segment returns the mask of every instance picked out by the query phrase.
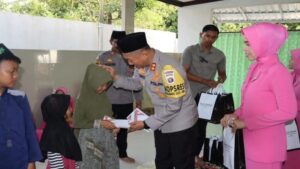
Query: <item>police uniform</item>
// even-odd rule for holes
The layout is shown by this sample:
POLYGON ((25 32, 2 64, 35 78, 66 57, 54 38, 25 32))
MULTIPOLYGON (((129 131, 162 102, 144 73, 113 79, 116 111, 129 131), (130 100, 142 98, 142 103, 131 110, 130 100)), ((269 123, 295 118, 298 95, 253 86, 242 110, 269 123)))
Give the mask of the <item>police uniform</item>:
MULTIPOLYGON (((128 90, 120 88, 116 88, 112 85, 106 92, 111 104, 112 104, 112 109, 114 118, 119 119, 126 119, 129 114, 133 111, 133 104, 134 100, 138 101, 142 101, 142 90, 136 91, 128 90)), ((118 74, 123 76, 132 77, 134 69, 132 66, 129 66, 119 53, 114 53, 111 51, 107 51, 98 56, 98 61, 102 64, 114 67, 114 68, 118 74)), ((117 135, 117 144, 119 151, 119 157, 121 158, 128 157, 126 150, 127 150, 127 137, 128 133, 127 129, 120 129, 117 135)), ((111 40, 116 39, 120 39, 126 35, 124 31, 113 31, 111 36, 111 40)))
MULTIPOLYGON (((198 118, 196 105, 191 93, 190 87, 184 70, 175 60, 155 49, 155 55, 151 64, 147 67, 139 69, 135 69, 134 77, 130 78, 122 76, 119 76, 114 83, 114 87, 121 87, 132 90, 141 88, 143 85, 151 99, 154 108, 155 114, 146 119, 145 124, 154 130, 156 153, 156 157, 155 161, 157 169, 173 168, 171 167, 189 169, 194 167, 194 156, 193 152, 195 132, 195 124, 198 118)), ((122 51, 132 51, 148 45, 146 41, 144 33, 136 33, 129 36, 127 40, 126 37, 119 41, 118 45, 122 51), (128 47, 127 45, 134 45, 128 47)))

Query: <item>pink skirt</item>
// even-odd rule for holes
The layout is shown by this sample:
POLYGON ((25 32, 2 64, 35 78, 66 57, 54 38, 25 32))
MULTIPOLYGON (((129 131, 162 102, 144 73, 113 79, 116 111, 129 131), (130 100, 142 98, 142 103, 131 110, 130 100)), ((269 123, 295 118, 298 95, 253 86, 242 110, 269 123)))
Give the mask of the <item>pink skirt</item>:
POLYGON ((246 162, 246 168, 249 169, 282 169, 282 162, 266 163, 258 162, 247 159, 246 162))

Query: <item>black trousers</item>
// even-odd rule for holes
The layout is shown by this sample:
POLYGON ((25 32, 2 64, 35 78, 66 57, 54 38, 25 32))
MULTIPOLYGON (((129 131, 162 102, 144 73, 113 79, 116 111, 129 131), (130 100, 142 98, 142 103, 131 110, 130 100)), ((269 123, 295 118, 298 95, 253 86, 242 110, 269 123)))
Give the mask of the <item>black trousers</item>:
MULTIPOLYGON (((131 104, 112 104, 112 109, 114 118, 119 119, 126 119, 129 114, 133 111, 133 103, 129 103, 131 104)), ((118 148, 119 152, 119 156, 120 158, 127 157, 127 137, 128 133, 127 129, 120 129, 120 131, 117 135, 116 143, 117 143, 118 148)))
MULTIPOLYGON (((194 153, 195 151, 195 156, 198 156, 199 155, 203 145, 206 137, 206 133, 207 121, 203 119, 201 119, 199 118, 197 122, 197 127, 198 132, 196 136, 196 144, 195 149, 194 153)), ((199 99, 200 99, 200 95, 198 93, 195 98, 195 100, 198 107, 199 99)))
POLYGON ((194 126, 188 129, 182 131, 171 133, 163 133, 159 130, 156 130, 154 133, 156 151, 156 155, 155 160, 156 169, 175 169, 189 169, 194 169, 194 160, 195 156, 193 152, 195 140, 196 126, 195 124, 194 126))

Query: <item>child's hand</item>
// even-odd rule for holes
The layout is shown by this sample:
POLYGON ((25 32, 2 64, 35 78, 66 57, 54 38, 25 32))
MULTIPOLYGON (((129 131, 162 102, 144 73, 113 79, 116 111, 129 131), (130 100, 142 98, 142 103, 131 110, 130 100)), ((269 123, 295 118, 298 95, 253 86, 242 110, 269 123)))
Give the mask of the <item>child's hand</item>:
POLYGON ((110 122, 112 121, 106 120, 101 120, 100 124, 101 124, 102 127, 110 130, 118 128, 113 124, 115 123, 110 122))
POLYGON ((112 130, 112 133, 115 138, 120 131, 120 128, 116 128, 112 130))

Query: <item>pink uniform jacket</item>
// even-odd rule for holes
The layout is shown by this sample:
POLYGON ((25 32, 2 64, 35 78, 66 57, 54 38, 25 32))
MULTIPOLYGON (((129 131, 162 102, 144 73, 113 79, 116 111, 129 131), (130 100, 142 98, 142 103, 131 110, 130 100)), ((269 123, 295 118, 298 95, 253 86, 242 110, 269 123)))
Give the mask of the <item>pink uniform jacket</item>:
MULTIPOLYGON (((300 48, 298 49, 292 50, 291 53, 293 64, 293 69, 294 71, 292 73, 293 79, 293 83, 296 96, 297 99, 298 113, 296 117, 297 127, 298 127, 298 131, 300 131, 300 112, 299 114, 300 108, 300 48)), ((295 169, 300 168, 300 150, 295 150, 293 151, 289 151, 287 154, 287 159, 283 167, 283 169, 295 169)))
POLYGON ((286 150, 287 148, 286 141, 285 122, 295 118, 297 110, 297 105, 291 76, 287 69, 280 62, 278 58, 278 51, 284 43, 288 35, 286 29, 280 25, 268 23, 259 23, 242 30, 243 35, 248 41, 251 48, 256 55, 256 60, 250 67, 242 88, 241 106, 235 113, 245 122, 246 126, 244 129, 244 139, 246 162, 247 164, 247 159, 258 162, 268 163, 281 162, 286 159, 286 150))

